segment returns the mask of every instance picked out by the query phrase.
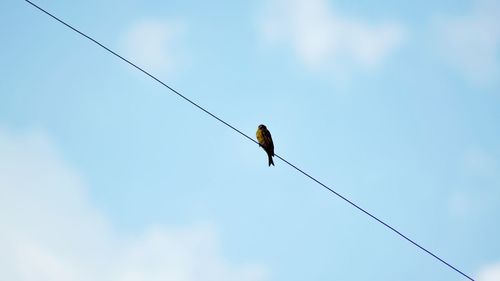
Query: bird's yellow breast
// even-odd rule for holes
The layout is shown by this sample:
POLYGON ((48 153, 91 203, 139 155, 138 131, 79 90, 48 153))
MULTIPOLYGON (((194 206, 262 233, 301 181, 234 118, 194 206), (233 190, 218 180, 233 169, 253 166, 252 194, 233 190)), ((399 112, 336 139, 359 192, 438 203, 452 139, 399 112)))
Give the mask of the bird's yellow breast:
POLYGON ((261 145, 265 143, 263 132, 261 129, 258 129, 256 133, 256 137, 260 145, 261 143, 261 145))

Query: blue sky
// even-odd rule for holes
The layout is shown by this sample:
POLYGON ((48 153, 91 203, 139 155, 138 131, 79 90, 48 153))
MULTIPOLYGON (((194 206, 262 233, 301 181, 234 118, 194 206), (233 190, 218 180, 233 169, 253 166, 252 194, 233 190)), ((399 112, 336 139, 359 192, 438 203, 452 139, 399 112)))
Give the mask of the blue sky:
MULTIPOLYGON (((269 169, 264 151, 129 66, 21 1, 0 2, 1 65, 0 104, 0 244, 0 275, 6 280, 187 280, 466 280, 280 161, 269 169)), ((480 281, 500 281, 500 126, 500 2, 491 0, 459 1, 357 1, 298 0, 290 1, 80 1, 69 3, 40 0, 35 2, 156 75, 160 79, 252 137, 259 123, 266 124, 273 136, 276 152, 480 281)))

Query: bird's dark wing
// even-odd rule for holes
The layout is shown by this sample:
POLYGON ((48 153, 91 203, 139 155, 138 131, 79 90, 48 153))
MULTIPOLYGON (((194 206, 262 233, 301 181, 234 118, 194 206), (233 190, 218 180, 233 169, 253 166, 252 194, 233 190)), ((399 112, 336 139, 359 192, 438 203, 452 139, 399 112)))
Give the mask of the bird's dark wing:
POLYGON ((267 130, 264 131, 264 136, 267 150, 269 151, 272 156, 274 156, 274 146, 271 134, 268 130, 267 130))

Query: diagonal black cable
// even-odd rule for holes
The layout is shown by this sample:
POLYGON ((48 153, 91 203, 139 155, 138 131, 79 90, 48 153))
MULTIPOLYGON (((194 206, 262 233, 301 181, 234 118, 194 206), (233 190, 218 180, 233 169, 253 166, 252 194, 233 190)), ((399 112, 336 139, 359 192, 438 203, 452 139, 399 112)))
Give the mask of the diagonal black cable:
MULTIPOLYGON (((225 125, 229 127, 254 143, 259 144, 255 140, 220 118, 180 93, 145 70, 120 55, 86 34, 82 32, 55 16, 32 2, 28 0, 24 0, 31 5, 62 24, 86 38, 104 49, 127 63, 142 72, 185 100, 225 125)), ((475 280, 438 256, 425 248, 406 236, 396 229, 364 209, 326 185, 302 170, 282 157, 276 154, 275 156, 290 166, 326 189, 351 205, 372 218, 422 250, 458 273, 470 280, 475 281, 475 280)))

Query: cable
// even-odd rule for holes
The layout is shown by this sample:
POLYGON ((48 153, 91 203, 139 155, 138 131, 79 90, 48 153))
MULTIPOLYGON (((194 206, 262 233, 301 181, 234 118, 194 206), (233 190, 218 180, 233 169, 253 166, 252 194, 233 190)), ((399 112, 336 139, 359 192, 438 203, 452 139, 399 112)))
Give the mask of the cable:
MULTIPOLYGON (((188 98, 140 67, 110 49, 96 40, 75 28, 47 11, 32 2, 28 0, 24 0, 31 5, 62 24, 86 38, 122 60, 145 74, 154 80, 170 90, 177 95, 188 102, 238 133, 257 144, 259 143, 255 140, 228 123, 188 98)), ((470 280, 474 281, 474 279, 433 253, 406 236, 391 226, 356 204, 310 175, 302 170, 279 155, 275 154, 275 156, 290 166, 326 189, 351 205, 372 218, 422 250, 458 273, 470 280)))

